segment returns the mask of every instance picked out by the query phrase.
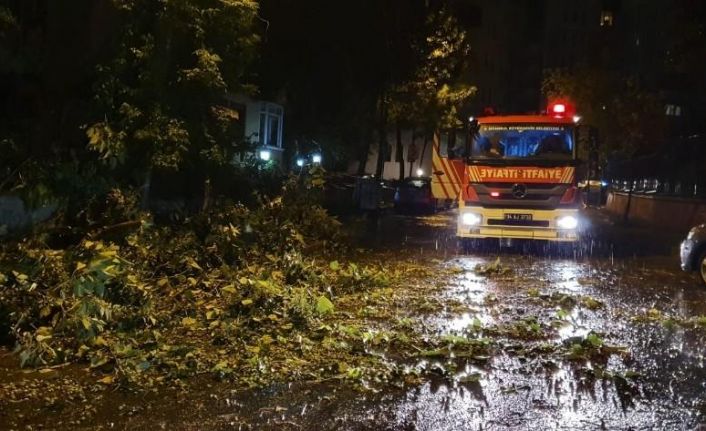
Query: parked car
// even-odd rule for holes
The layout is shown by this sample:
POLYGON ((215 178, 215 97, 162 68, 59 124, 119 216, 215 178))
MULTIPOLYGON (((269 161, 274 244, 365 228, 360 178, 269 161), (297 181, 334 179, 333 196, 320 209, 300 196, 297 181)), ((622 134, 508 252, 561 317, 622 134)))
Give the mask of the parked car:
POLYGON ((431 178, 427 177, 410 177, 401 182, 396 188, 394 196, 394 206, 397 211, 422 212, 433 212, 436 210, 437 200, 433 197, 431 189, 431 178))
POLYGON ((702 282, 706 285, 706 223, 691 229, 687 237, 682 243, 680 248, 681 266, 684 271, 693 271, 698 273, 702 282))

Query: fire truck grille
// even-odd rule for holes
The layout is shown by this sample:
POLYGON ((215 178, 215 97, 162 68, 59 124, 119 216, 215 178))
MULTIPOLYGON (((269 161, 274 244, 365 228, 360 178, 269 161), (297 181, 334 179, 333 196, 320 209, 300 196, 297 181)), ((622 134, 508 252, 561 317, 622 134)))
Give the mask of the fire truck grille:
MULTIPOLYGON (((521 199, 538 201, 541 200, 547 200, 553 196, 549 194, 527 194, 521 199)), ((521 198, 519 198, 509 193, 503 193, 497 198, 500 200, 517 200, 521 198)))
POLYGON ((549 227, 549 221, 520 220, 491 219, 488 219, 487 224, 493 226, 516 226, 539 227, 549 227))
MULTIPOLYGON (((537 183, 528 185, 529 188, 537 190, 537 189, 546 190, 550 190, 556 188, 557 184, 550 184, 537 183)), ((481 184, 489 188, 510 188, 511 184, 505 183, 494 183, 490 182, 481 184)))

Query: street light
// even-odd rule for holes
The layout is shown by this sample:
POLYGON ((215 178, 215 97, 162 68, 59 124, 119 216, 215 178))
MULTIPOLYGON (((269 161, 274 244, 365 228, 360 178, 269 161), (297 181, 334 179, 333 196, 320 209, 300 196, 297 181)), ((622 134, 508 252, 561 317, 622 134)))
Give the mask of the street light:
POLYGON ((266 149, 261 149, 259 152, 259 156, 261 160, 265 161, 269 161, 271 158, 271 154, 270 150, 266 149))

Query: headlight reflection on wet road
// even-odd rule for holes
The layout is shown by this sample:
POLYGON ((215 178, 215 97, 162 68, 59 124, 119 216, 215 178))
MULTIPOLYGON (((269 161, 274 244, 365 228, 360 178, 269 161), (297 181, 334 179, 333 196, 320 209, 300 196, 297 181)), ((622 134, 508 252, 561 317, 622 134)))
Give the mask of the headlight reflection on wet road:
MULTIPOLYGON (((622 429, 626 427, 670 429, 693 421, 692 411, 677 400, 655 403, 643 398, 643 388, 627 376, 637 368, 631 353, 647 335, 635 330, 631 315, 638 312, 625 304, 642 304, 637 298, 648 293, 633 290, 662 282, 657 278, 642 280, 643 286, 633 286, 634 276, 629 262, 622 262, 618 270, 600 261, 551 259, 534 256, 501 255, 501 263, 513 271, 509 274, 495 277, 480 275, 474 270, 477 265, 492 262, 496 256, 456 258, 453 263, 463 269, 447 296, 466 303, 468 310, 433 320, 441 332, 472 337, 495 337, 497 351, 486 364, 454 358, 438 363, 449 374, 413 390, 394 410, 398 424, 414 423, 417 429, 443 430, 462 429, 622 429), (625 347, 622 354, 609 354, 586 360, 568 360, 565 352, 590 350, 589 336, 596 347, 602 343, 625 347), (542 332, 535 339, 523 340, 501 330, 532 319, 538 322, 542 332), (614 300, 626 309, 612 310, 604 306, 614 300)), ((668 342, 671 349, 685 349, 678 332, 668 342)), ((670 301, 684 314, 685 300, 678 295, 670 301)), ((679 363, 678 368, 703 366, 703 359, 694 358, 688 365, 679 363)), ((668 379, 650 385, 664 388, 668 379)))

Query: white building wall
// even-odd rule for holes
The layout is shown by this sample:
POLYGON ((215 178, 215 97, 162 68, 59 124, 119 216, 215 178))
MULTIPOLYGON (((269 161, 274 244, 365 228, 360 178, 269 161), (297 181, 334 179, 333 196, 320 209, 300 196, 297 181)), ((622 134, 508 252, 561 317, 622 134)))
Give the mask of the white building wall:
POLYGON ((260 102, 248 100, 245 104, 246 108, 245 129, 245 137, 250 139, 253 142, 258 142, 259 137, 260 121, 260 102))
MULTIPOLYGON (((422 168, 424 177, 430 175, 432 168, 432 140, 429 136, 426 148, 424 148, 424 136, 417 136, 414 142, 417 148, 418 156, 416 161, 412 163, 411 172, 408 160, 408 154, 413 137, 413 132, 410 130, 404 130, 401 135, 402 141, 405 178, 411 176, 416 176, 416 169, 422 168), (422 157, 422 150, 424 153, 422 157)), ((383 179, 394 180, 399 179, 400 170, 396 152, 396 133, 392 132, 388 134, 387 138, 391 151, 390 161, 384 161, 383 179)), ((372 175, 376 172, 378 148, 378 144, 374 143, 371 147, 365 168, 365 174, 372 175)), ((357 174, 358 171, 359 161, 351 161, 348 168, 348 174, 357 174)))
POLYGON ((233 104, 245 107, 245 118, 240 120, 244 122, 244 138, 257 145, 261 140, 260 133, 261 127, 261 114, 263 111, 263 106, 279 108, 282 112, 279 123, 279 140, 278 145, 267 145, 266 148, 270 151, 272 159, 278 161, 282 161, 284 149, 283 144, 283 130, 284 118, 282 106, 271 102, 254 99, 243 95, 229 95, 225 98, 233 104))

